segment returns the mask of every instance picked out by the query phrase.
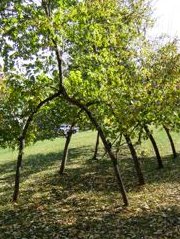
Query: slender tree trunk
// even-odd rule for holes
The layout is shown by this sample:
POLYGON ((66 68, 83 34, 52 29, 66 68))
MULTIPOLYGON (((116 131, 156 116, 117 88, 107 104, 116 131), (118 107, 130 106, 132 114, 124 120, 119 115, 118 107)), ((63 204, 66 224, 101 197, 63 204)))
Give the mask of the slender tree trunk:
POLYGON ((134 164, 136 171, 139 183, 139 185, 144 185, 145 183, 145 182, 141 168, 139 160, 137 156, 136 150, 135 149, 129 136, 130 135, 125 134, 124 136, 127 143, 132 156, 132 158, 134 162, 134 164))
POLYGON ((171 147, 173 155, 174 160, 177 156, 177 153, 175 147, 173 139, 168 128, 164 125, 163 126, 165 131, 168 137, 171 147))
POLYGON ((119 186, 123 201, 125 206, 128 206, 128 199, 127 197, 125 188, 122 180, 121 175, 119 168, 117 159, 111 150, 111 148, 107 141, 103 131, 98 123, 96 119, 86 105, 83 104, 79 101, 74 98, 69 96, 64 88, 63 89, 62 93, 63 95, 65 100, 66 100, 70 103, 77 106, 78 107, 86 113, 92 123, 96 128, 99 133, 100 136, 106 150, 112 162, 114 170, 118 185, 119 186))
POLYGON ((70 132, 67 132, 66 140, 64 148, 62 160, 60 168, 59 174, 63 174, 64 172, 65 167, 68 155, 68 148, 71 140, 72 134, 72 130, 68 131, 70 132))
POLYGON ((17 161, 16 169, 15 182, 14 191, 13 198, 13 202, 16 202, 19 194, 19 190, 20 174, 20 168, 22 164, 22 162, 24 147, 25 141, 23 137, 20 137, 19 140, 19 147, 17 161))
POLYGON ((99 138, 100 136, 98 131, 97 134, 97 135, 95 147, 94 154, 92 159, 95 160, 97 160, 97 156, 99 143, 99 138))
POLYGON ((144 125, 144 127, 145 131, 151 142, 155 153, 156 155, 157 160, 158 164, 158 168, 160 169, 164 167, 162 161, 158 147, 154 138, 149 129, 147 125, 144 125))

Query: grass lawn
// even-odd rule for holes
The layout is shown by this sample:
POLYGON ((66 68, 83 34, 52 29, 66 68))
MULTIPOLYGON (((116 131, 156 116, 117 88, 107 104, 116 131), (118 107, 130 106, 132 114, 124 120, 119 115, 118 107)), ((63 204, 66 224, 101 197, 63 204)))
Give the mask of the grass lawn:
MULTIPOLYGON (((165 238, 180 239, 180 211, 179 207, 180 199, 180 155, 174 160, 172 159, 170 147, 165 133, 160 130, 156 130, 155 134, 162 157, 163 157, 164 169, 158 170, 156 160, 149 141, 143 142, 141 147, 137 148, 146 181, 146 185, 142 187, 138 187, 136 176, 131 158, 128 150, 124 145, 119 154, 119 162, 122 175, 128 194, 130 205, 127 209, 123 207, 120 194, 119 194, 111 163, 107 156, 101 157, 104 153, 103 147, 100 148, 98 161, 91 160, 96 138, 96 133, 90 131, 77 133, 73 136, 69 152, 69 156, 66 168, 66 172, 63 176, 59 176, 58 171, 64 143, 64 138, 58 138, 52 141, 48 141, 38 142, 34 145, 26 148, 21 175, 20 197, 17 204, 12 204, 11 199, 13 191, 15 167, 16 165, 16 153, 8 149, 0 149, 0 239, 102 239, 129 239, 133 238, 138 239, 161 239, 165 238)), ((178 153, 180 153, 180 138, 178 134, 174 133, 173 135, 178 153)))

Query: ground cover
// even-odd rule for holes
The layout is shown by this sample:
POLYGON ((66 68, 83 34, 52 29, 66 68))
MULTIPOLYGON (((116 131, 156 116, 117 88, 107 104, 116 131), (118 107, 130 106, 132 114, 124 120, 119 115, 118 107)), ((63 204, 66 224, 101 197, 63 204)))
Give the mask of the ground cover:
MULTIPOLYGON (((98 161, 92 160, 94 146, 95 144, 96 133, 91 131, 81 132, 74 135, 70 146, 69 157, 66 168, 66 172, 63 176, 59 176, 58 171, 64 143, 64 139, 60 138, 50 141, 37 142, 36 144, 27 148, 25 155, 21 177, 21 191, 19 200, 17 204, 12 204, 11 200, 13 189, 16 152, 6 149, 0 151, 0 239, 50 239, 75 239, 73 238, 85 239, 116 238, 121 239, 135 238, 154 239, 169 238, 176 239, 180 238, 180 212, 179 208, 180 194, 180 156, 174 160, 172 159, 170 147, 165 134, 159 128, 155 134, 162 155, 165 168, 161 170, 157 170, 156 160, 149 141, 145 141, 137 149, 146 181, 146 185, 142 187, 138 187, 133 164, 128 149, 124 146, 121 150, 118 156, 124 182, 128 192, 128 196, 130 200, 130 205, 127 209, 123 207, 116 183, 113 173, 110 160, 105 156, 103 147, 101 146, 98 161)), ((180 139, 178 134, 174 133, 173 135, 178 151, 180 148, 180 139)))

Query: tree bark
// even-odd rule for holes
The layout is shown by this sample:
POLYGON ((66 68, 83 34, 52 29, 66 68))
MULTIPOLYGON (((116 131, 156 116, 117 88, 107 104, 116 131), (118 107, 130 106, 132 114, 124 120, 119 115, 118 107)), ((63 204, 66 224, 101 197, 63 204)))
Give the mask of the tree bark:
POLYGON ((155 152, 158 164, 158 168, 161 169, 164 167, 162 161, 158 147, 154 138, 149 129, 147 125, 144 125, 144 128, 146 133, 152 144, 154 151, 155 152))
POLYGON ((145 182, 141 168, 139 160, 137 156, 136 150, 135 149, 129 136, 130 135, 125 134, 124 136, 130 151, 132 156, 132 160, 133 158, 135 168, 137 175, 139 183, 139 185, 144 185, 145 183, 145 182))
POLYGON ((15 179, 15 183, 13 197, 13 202, 16 202, 19 194, 19 190, 20 174, 20 168, 22 164, 22 161, 24 150, 25 141, 23 137, 20 137, 19 140, 19 147, 17 161, 16 170, 15 179))
POLYGON ((65 166, 67 161, 68 153, 68 148, 71 140, 72 134, 73 133, 72 130, 69 130, 69 132, 67 132, 66 140, 64 148, 62 160, 59 172, 59 174, 63 174, 64 172, 65 166))
POLYGON ((94 154, 92 159, 95 160, 97 160, 97 156, 99 143, 99 138, 100 136, 98 131, 97 134, 97 135, 95 147, 94 154))
POLYGON ((163 127, 168 137, 171 147, 173 155, 174 160, 177 156, 177 153, 175 147, 173 139, 168 128, 164 125, 163 126, 163 127))

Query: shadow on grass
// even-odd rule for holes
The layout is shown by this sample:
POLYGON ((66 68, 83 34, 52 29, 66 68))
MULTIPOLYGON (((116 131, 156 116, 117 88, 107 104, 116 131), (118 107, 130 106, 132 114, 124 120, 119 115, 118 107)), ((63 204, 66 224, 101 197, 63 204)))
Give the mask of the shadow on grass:
MULTIPOLYGON (((66 191, 72 188, 78 192, 98 191, 102 191, 107 193, 112 192, 117 192, 118 190, 115 177, 114 177, 112 165, 111 161, 106 158, 96 161, 92 160, 92 147, 81 147, 79 148, 71 148, 69 151, 69 158, 65 172, 63 176, 58 175, 58 171, 62 154, 62 152, 56 153, 30 155, 23 160, 23 167, 21 173, 21 184, 28 181, 30 177, 37 175, 34 180, 30 181, 26 190, 27 190, 29 197, 34 191, 34 184, 40 182, 43 186, 45 182, 48 187, 44 186, 41 189, 44 193, 48 191, 51 185, 60 186, 66 191), (43 172, 45 176, 42 177, 37 174, 43 172)), ((158 184, 166 182, 172 182, 179 181, 179 172, 180 166, 179 161, 179 157, 174 160, 169 156, 163 157, 164 169, 157 170, 156 165, 156 159, 153 157, 140 159, 145 178, 147 184, 156 183, 158 184)), ((132 159, 125 157, 127 151, 125 148, 119 161, 120 167, 125 185, 128 191, 136 190, 137 180, 132 159)), ((4 184, 0 188, 0 194, 5 196, 12 194, 14 181, 15 167, 16 162, 9 163, 2 165, 1 169, 0 184, 4 184)))
MULTIPOLYGON (((62 151, 58 153, 38 154, 34 154, 29 156, 25 156, 22 162, 22 170, 21 175, 29 176, 30 174, 34 174, 41 171, 45 170, 55 164, 61 163, 61 158, 63 153, 62 151)), ((1 165, 0 171, 1 175, 0 176, 0 180, 10 180, 11 178, 11 174, 15 174, 14 173, 16 169, 16 161, 12 161, 12 162, 5 163, 1 165)), ((69 150, 69 160, 67 161, 71 161, 80 157, 81 155, 81 158, 84 157, 88 156, 89 152, 91 152, 91 150, 87 147, 83 147, 81 148, 74 148, 69 150)))
POLYGON ((152 157, 140 158, 141 164, 147 179, 146 181, 150 184, 155 182, 155 183, 174 182, 180 182, 180 173, 179 175, 180 169, 180 154, 177 155, 179 156, 175 159, 173 159, 172 155, 167 155, 163 157, 162 156, 162 160, 164 167, 163 169, 158 169, 158 165, 157 160, 155 157, 152 157))
MULTIPOLYGON (((45 155, 43 154, 36 154, 28 156, 23 159, 21 171, 21 176, 20 181, 22 185, 26 180, 27 182, 28 178, 32 176, 42 172, 47 172, 48 173, 50 169, 53 169, 54 171, 58 171, 61 161, 62 153, 64 152, 60 152, 58 153, 50 153, 45 155)), ((12 194, 13 189, 14 181, 16 166, 16 161, 12 161, 12 162, 5 163, 1 165, 0 172, 0 195, 8 195, 12 194)), ((91 155, 92 151, 90 148, 86 147, 82 147, 82 148, 75 149, 70 149, 69 152, 69 157, 68 164, 72 163, 81 156, 81 159, 84 158, 84 162, 91 155)), ((47 175, 47 179, 48 181, 48 177, 47 175)), ((83 160, 82 163, 83 165, 83 160)), ((80 172, 75 172, 78 173, 80 172)))

